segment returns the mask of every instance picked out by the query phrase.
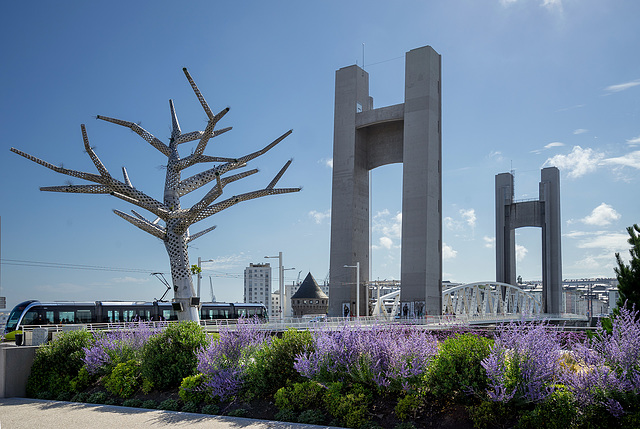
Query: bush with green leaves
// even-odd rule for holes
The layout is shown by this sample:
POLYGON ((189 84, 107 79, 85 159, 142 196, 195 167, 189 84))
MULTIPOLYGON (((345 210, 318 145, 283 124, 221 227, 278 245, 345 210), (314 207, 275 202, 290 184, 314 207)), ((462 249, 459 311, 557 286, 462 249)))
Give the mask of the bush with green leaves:
POLYGON ((210 392, 210 388, 204 384, 206 377, 200 373, 195 375, 186 377, 183 379, 179 388, 179 395, 181 400, 186 403, 189 402, 199 403, 203 402, 207 402, 211 400, 212 396, 210 392))
POLYGON ((278 421, 287 422, 291 422, 295 423, 297 422, 298 414, 297 412, 290 408, 281 408, 275 415, 275 420, 278 421))
POLYGON ((367 422, 369 415, 368 411, 372 401, 372 395, 371 390, 359 384, 355 384, 348 385, 342 382, 334 382, 329 384, 324 396, 324 403, 327 410, 330 415, 339 421, 342 426, 350 428, 358 428, 367 422))
POLYGON ((302 383, 295 383, 291 386, 280 388, 274 396, 275 404, 279 409, 290 409, 299 412, 309 409, 318 408, 321 404, 325 389, 322 385, 314 381, 307 381, 302 383))
POLYGON ((217 415, 219 415, 220 411, 219 406, 215 404, 208 404, 203 406, 201 410, 202 414, 217 415))
POLYGON ((517 421, 517 414, 515 409, 512 404, 493 401, 483 401, 479 404, 467 407, 471 421, 473 422, 474 428, 481 429, 500 427, 512 427, 514 422, 517 421))
POLYGON ((27 397, 36 397, 39 392, 49 391, 54 397, 63 392, 72 391, 71 382, 78 374, 83 364, 84 353, 83 349, 91 344, 93 337, 89 332, 82 330, 65 332, 54 340, 42 346, 37 350, 27 383, 26 390, 27 397))
POLYGON ((88 397, 86 402, 94 404, 105 404, 105 402, 109 399, 109 395, 105 392, 95 392, 88 397))
POLYGON ((141 376, 140 365, 133 359, 126 362, 120 363, 117 364, 110 374, 103 377, 102 382, 106 389, 112 394, 122 398, 129 398, 139 390, 141 386, 141 376))
POLYGON ((244 408, 236 408, 238 409, 231 410, 228 414, 228 416, 233 417, 247 417, 248 415, 248 410, 244 408))
POLYGON ((404 420, 415 419, 415 418, 423 403, 423 399, 415 394, 408 394, 398 399, 398 400, 395 410, 396 415, 400 420, 404 420))
POLYGON ((304 424, 317 425, 321 425, 325 423, 326 419, 325 415, 320 410, 316 409, 309 409, 301 412, 297 419, 298 423, 304 424))
POLYGON ((251 397, 264 397, 272 395, 281 388, 289 384, 306 380, 296 370, 294 366, 297 356, 311 351, 313 342, 312 334, 308 331, 297 331, 292 328, 283 333, 282 338, 274 337, 269 344, 254 353, 252 361, 244 370, 245 392, 251 397))
POLYGON ((149 338, 143 348, 141 370, 142 377, 151 385, 160 390, 165 390, 178 386, 185 377, 197 374, 197 365, 196 352, 205 345, 206 337, 204 330, 196 322, 181 322, 177 324, 171 324, 161 332, 149 338))
POLYGON ((467 333, 458 335, 447 339, 440 344, 438 353, 425 378, 430 391, 437 396, 453 396, 460 399, 472 392, 485 391, 487 384, 487 378, 486 371, 482 365, 482 361, 489 355, 494 340, 467 333))
POLYGON ((197 403, 193 402, 185 402, 181 409, 181 412, 192 413, 197 413, 199 412, 199 408, 197 403))
POLYGON ((157 406, 157 409, 161 410, 174 411, 178 411, 181 409, 180 405, 178 401, 174 399, 167 399, 163 401, 157 406))
POLYGON ((157 409, 158 407, 157 401, 150 399, 143 401, 141 405, 141 408, 150 409, 157 409))
POLYGON ((143 403, 142 400, 141 400, 137 398, 130 398, 132 399, 127 399, 123 402, 123 406, 128 407, 134 408, 138 408, 142 407, 143 403))
POLYGON ((558 429, 565 429, 576 425, 578 418, 578 410, 573 395, 565 389, 559 388, 550 395, 542 402, 537 404, 533 410, 524 412, 517 425, 517 428, 524 429, 535 429, 539 428, 558 429))

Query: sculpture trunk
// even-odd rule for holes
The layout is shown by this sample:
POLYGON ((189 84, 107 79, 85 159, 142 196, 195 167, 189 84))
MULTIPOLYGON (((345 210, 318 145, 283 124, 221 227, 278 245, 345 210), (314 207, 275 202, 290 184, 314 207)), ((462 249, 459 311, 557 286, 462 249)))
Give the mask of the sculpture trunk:
POLYGON ((184 311, 178 311, 178 320, 187 320, 199 322, 199 316, 198 307, 190 306, 191 298, 195 296, 195 292, 191 274, 186 239, 186 232, 182 234, 177 234, 174 229, 180 221, 176 219, 167 222, 167 230, 165 244, 170 261, 172 280, 174 291, 174 302, 180 302, 184 311))

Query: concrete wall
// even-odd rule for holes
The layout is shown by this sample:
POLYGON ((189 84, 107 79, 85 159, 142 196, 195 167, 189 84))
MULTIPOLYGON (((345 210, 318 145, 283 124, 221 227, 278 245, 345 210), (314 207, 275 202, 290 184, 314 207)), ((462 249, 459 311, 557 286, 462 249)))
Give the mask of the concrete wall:
POLYGON ((24 397, 26 394, 26 386, 27 380, 30 374, 35 354, 38 346, 16 346, 12 343, 4 343, 0 345, 0 398, 13 397, 24 397))

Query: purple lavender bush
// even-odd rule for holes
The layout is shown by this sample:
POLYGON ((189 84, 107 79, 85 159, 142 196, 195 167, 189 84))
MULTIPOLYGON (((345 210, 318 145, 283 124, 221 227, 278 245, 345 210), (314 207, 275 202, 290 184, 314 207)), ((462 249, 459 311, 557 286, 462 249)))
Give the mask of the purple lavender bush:
POLYGON ((496 336, 495 342, 488 357, 481 362, 487 373, 488 383, 487 393, 492 401, 508 402, 513 399, 522 400, 526 402, 540 402, 553 392, 555 384, 560 380, 561 370, 560 358, 562 355, 561 338, 557 330, 553 329, 545 322, 521 322, 505 324, 499 327, 496 336))
POLYGON ((574 344, 571 351, 573 365, 568 366, 563 375, 563 381, 574 395, 576 400, 581 407, 586 407, 596 405, 603 406, 612 414, 617 417, 621 416, 632 408, 638 408, 638 396, 640 392, 640 323, 638 311, 628 309, 623 307, 611 321, 611 332, 607 332, 600 324, 596 333, 589 341, 574 344))
POLYGON ((374 326, 369 329, 365 329, 359 326, 351 327, 346 325, 337 331, 333 331, 326 329, 315 332, 315 343, 313 351, 299 355, 294 366, 299 373, 308 378, 323 382, 338 381, 351 381, 377 387, 382 390, 408 391, 420 381, 437 352, 437 340, 429 333, 423 330, 390 326, 374 326))
POLYGON ((100 331, 94 332, 94 341, 92 345, 83 349, 84 353, 84 365, 89 374, 107 374, 119 363, 123 363, 133 359, 140 360, 140 354, 143 347, 151 336, 161 331, 163 328, 157 328, 148 323, 142 322, 131 322, 123 327, 112 331, 100 331))
POLYGON ((259 329, 260 323, 256 320, 240 319, 235 327, 221 330, 219 338, 210 338, 208 344, 197 353, 198 371, 204 375, 205 380, 202 384, 202 388, 206 389, 214 396, 223 400, 238 394, 243 384, 243 374, 254 353, 269 343, 269 337, 267 333, 259 329))

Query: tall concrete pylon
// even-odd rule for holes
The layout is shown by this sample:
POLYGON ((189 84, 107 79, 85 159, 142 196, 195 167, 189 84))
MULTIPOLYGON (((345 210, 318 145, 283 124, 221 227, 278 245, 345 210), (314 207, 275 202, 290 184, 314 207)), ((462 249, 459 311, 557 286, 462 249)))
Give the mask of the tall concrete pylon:
POLYGON ((542 168, 538 200, 518 202, 514 200, 514 179, 512 173, 502 173, 495 176, 496 207, 496 281, 516 285, 515 229, 523 227, 542 227, 542 279, 543 283, 542 306, 544 313, 557 314, 561 313, 562 299, 562 268, 561 243, 560 186, 559 170, 555 167, 542 168))
POLYGON ((369 171, 380 166, 393 163, 403 163, 401 278, 401 296, 402 308, 407 303, 407 313, 418 316, 426 314, 437 315, 441 313, 442 268, 441 163, 441 57, 432 47, 427 46, 408 51, 405 60, 405 101, 401 104, 373 109, 373 99, 369 95, 369 74, 356 65, 343 68, 336 72, 335 95, 332 198, 329 315, 336 316, 366 314, 366 287, 370 254, 369 171), (361 268, 359 291, 360 308, 356 310, 356 272, 352 267, 358 262, 361 268))

